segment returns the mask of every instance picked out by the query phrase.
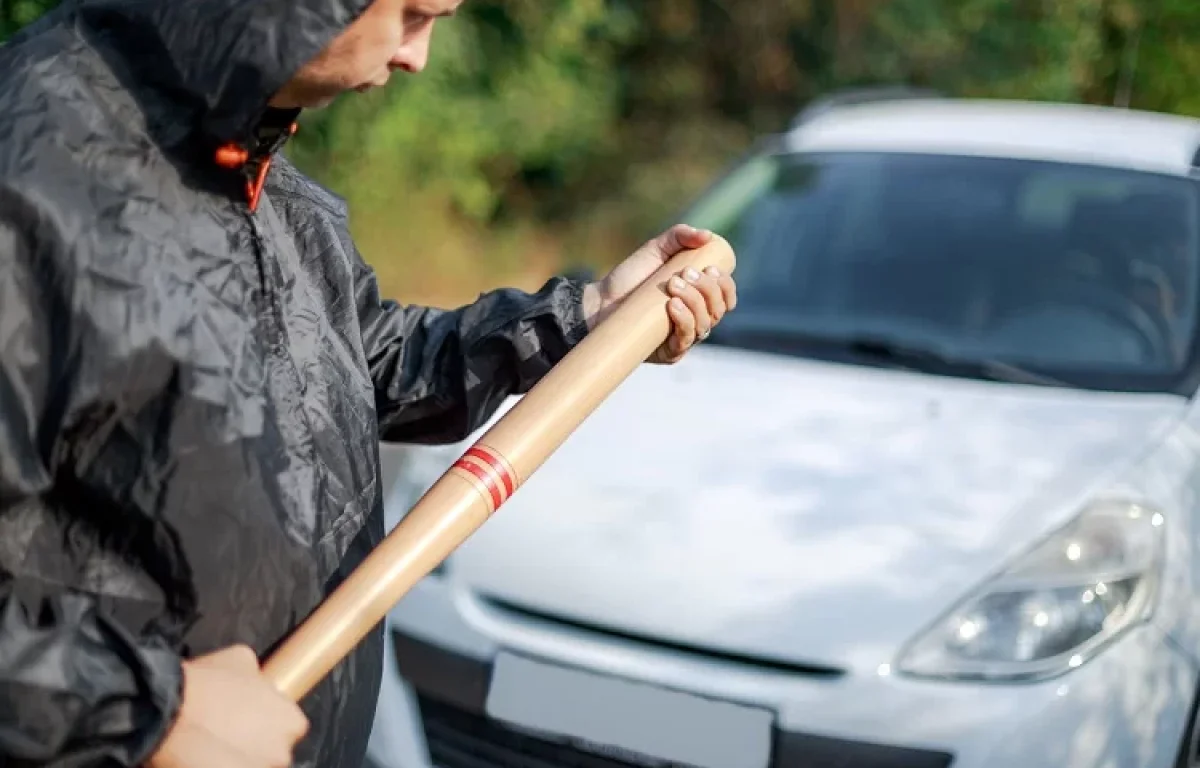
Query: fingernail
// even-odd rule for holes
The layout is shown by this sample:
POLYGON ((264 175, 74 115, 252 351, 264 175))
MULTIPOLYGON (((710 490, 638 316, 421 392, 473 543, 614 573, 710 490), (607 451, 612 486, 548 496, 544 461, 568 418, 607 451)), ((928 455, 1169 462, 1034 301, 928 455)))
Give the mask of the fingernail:
POLYGON ((720 272, 718 268, 710 266, 705 270, 708 275, 716 279, 720 279, 720 272))
POLYGON ((685 283, 677 277, 673 277, 671 281, 671 285, 675 290, 679 290, 681 291, 686 289, 685 283))
POLYGON ((686 308, 682 300, 678 298, 673 298, 670 302, 671 309, 681 312, 685 311, 686 308))
POLYGON ((695 282, 699 280, 700 274, 694 269, 689 267, 685 270, 684 274, 686 278, 689 282, 695 282))

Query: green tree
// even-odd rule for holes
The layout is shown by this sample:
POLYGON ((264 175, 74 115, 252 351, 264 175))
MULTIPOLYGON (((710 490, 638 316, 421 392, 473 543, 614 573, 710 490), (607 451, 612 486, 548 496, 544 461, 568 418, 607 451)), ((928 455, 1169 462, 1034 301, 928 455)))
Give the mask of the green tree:
POLYGON ((15 32, 36 19, 48 10, 58 4, 56 0, 0 0, 0 42, 4 41, 15 32))
MULTIPOLYGON (((356 237, 392 292, 409 297, 459 301, 499 281, 533 284, 566 262, 609 263, 660 225, 759 133, 780 130, 813 97, 845 85, 897 83, 931 86, 951 95, 1018 98, 1110 104, 1200 116, 1200 3, 1192 0, 785 0, 750 4, 716 0, 467 0, 456 20, 439 24, 429 69, 419 77, 397 77, 387 90, 341 100, 329 109, 304 115, 302 131, 287 151, 300 165, 350 200, 356 237)), ((0 40, 52 6, 55 0, 0 0, 0 40)))

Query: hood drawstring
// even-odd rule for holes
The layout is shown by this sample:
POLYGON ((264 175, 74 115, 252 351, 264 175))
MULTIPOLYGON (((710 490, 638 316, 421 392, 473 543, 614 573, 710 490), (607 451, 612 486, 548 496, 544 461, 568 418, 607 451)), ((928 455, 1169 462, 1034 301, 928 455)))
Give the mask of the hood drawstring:
POLYGON ((218 166, 231 170, 241 169, 245 178, 245 193, 250 212, 254 213, 257 209, 261 195, 274 155, 298 130, 298 124, 292 120, 281 130, 277 130, 272 127, 261 127, 256 135, 256 145, 253 152, 236 143, 227 143, 216 150, 214 159, 218 166))

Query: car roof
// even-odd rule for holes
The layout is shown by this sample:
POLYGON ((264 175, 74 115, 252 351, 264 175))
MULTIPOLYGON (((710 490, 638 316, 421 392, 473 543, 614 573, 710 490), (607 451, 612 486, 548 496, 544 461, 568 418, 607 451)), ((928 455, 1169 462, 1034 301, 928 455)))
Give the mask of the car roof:
POLYGON ((1183 176, 1193 172, 1200 143, 1200 120, 1169 114, 1063 103, 1002 100, 952 99, 931 97, 879 101, 824 108, 808 119, 801 118, 784 137, 785 152, 879 151, 991 156, 1111 166, 1183 176))

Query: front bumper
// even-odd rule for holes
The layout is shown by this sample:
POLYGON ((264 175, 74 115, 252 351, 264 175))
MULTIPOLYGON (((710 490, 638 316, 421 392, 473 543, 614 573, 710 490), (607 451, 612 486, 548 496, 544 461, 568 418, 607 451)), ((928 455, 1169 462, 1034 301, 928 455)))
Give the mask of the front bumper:
POLYGON ((371 745, 372 760, 382 768, 552 768, 641 768, 635 758, 605 756, 518 732, 491 720, 484 714, 495 656, 503 648, 534 658, 637 680, 714 699, 762 706, 775 713, 769 768, 1042 768, 1174 768, 1189 737, 1197 684, 1196 666, 1151 624, 1137 628, 1099 657, 1055 681, 1022 685, 978 685, 933 683, 855 670, 841 676, 801 674, 693 655, 543 620, 494 606, 437 578, 419 584, 391 614, 385 677, 371 745))

